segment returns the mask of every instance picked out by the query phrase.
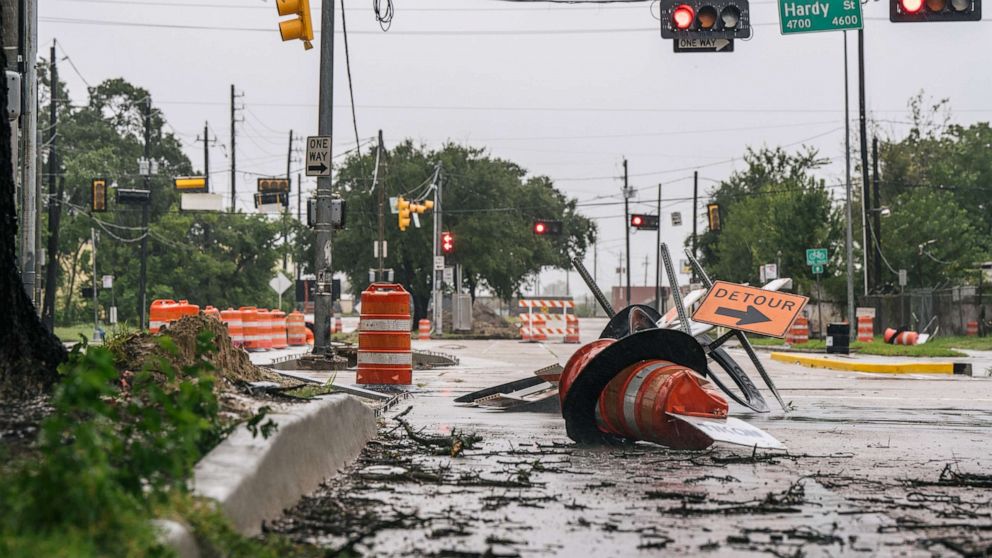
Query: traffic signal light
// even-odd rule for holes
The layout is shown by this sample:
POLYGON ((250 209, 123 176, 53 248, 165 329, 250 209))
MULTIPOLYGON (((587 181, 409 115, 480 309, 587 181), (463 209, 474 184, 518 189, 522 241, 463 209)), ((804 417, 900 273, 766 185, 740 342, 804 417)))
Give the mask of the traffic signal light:
POLYGON ((746 39, 751 37, 751 32, 748 0, 660 0, 661 37, 665 38, 702 39, 732 39, 737 38, 746 39))
POLYGON ((180 191, 188 193, 194 193, 207 192, 207 177, 176 177, 174 181, 175 188, 180 191))
POLYGON ((556 236, 560 235, 562 232, 562 222, 555 220, 535 220, 532 229, 535 234, 541 236, 545 235, 556 236))
POLYGON ((720 207, 717 203, 712 203, 707 205, 708 222, 710 231, 717 231, 721 230, 720 207))
POLYGON ((398 226, 400 231, 404 231, 411 225, 411 203, 402 197, 398 197, 397 201, 398 219, 398 226))
POLYGON ((450 232, 443 232, 441 235, 441 249, 443 254, 448 255, 453 254, 455 249, 455 240, 453 234, 450 232))
POLYGON ((102 179, 93 179, 91 182, 91 212, 107 212, 107 187, 106 180, 101 178, 102 179))
POLYGON ((890 0, 890 22, 930 22, 953 21, 981 21, 981 0, 890 0))
POLYGON ((280 33, 283 41, 296 40, 303 40, 306 51, 311 49, 314 37, 310 9, 309 0, 275 0, 279 16, 296 15, 296 17, 279 23, 280 33))
POLYGON ((655 231, 659 229, 660 223, 659 217, 657 215, 645 214, 632 214, 630 217, 630 227, 640 230, 650 230, 655 231))

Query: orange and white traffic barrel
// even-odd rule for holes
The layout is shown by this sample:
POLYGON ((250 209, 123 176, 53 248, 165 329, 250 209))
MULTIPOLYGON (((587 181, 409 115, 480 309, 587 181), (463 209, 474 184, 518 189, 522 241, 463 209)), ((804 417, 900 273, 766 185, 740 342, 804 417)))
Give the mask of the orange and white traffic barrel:
POLYGON ((216 319, 220 320, 220 311, 216 308, 208 304, 203 310, 203 314, 208 317, 212 317, 216 319))
POLYGON ((150 304, 149 321, 149 330, 152 334, 156 334, 164 327, 173 321, 178 317, 178 304, 172 300, 155 300, 150 304))
POLYGON ((178 319, 187 316, 193 316, 198 315, 200 309, 199 306, 190 303, 186 300, 180 300, 178 304, 178 316, 175 318, 178 319))
POLYGON ((969 336, 977 337, 979 332, 978 321, 969 321, 966 325, 966 335, 969 336))
POLYGON ((358 365, 356 380, 358 384, 395 385, 410 385, 412 381, 412 360, 410 326, 410 296, 400 284, 374 283, 361 294, 361 313, 359 326, 358 365))
POLYGON ((428 341, 431 339, 430 334, 431 326, 431 322, 426 319, 421 319, 418 323, 418 339, 421 341, 428 341))
POLYGON ((564 339, 564 343, 569 344, 576 344, 580 343, 579 321, 577 317, 569 313, 566 318, 566 331, 564 339))
POLYGON ((873 318, 870 316, 860 316, 857 318, 858 322, 858 332, 857 341, 865 343, 870 343, 874 341, 873 328, 873 318))
POLYGON ((261 334, 260 323, 260 319, 257 308, 253 307, 241 307, 239 311, 241 315, 244 338, 244 346, 247 350, 254 351, 261 350, 262 346, 260 339, 261 334))
POLYGON ((919 333, 902 329, 898 329, 887 328, 884 333, 883 338, 888 344, 913 346, 917 344, 919 337, 919 333))
POLYGON ((243 347, 245 343, 244 336, 244 330, 242 324, 242 315, 240 311, 228 308, 228 309, 220 312, 220 319, 227 327, 228 332, 232 342, 232 347, 243 347))
POLYGON ((286 316, 287 334, 287 342, 289 346, 303 346, 307 344, 306 336, 307 330, 305 323, 305 318, 302 313, 295 311, 286 316))
POLYGON ((808 319, 803 316, 798 316, 787 333, 786 342, 789 345, 795 345, 807 343, 809 340, 809 330, 808 319))
POLYGON ((280 310, 275 310, 270 313, 270 319, 272 326, 272 344, 273 348, 278 349, 286 348, 288 346, 287 331, 287 323, 285 313, 280 310))
POLYGON ((258 320, 258 327, 259 349, 264 350, 271 350, 273 345, 272 334, 272 328, 271 315, 268 309, 261 308, 257 310, 258 320))

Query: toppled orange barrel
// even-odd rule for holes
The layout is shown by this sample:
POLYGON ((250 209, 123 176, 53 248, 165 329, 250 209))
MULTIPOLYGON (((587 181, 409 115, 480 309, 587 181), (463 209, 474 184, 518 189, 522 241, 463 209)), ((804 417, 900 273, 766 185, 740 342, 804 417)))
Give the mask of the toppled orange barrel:
POLYGON ((239 311, 241 315, 244 339, 244 348, 250 351, 254 351, 261 350, 262 346, 260 340, 260 336, 259 317, 257 308, 253 307, 241 307, 239 311))
POLYGON ((178 310, 179 312, 178 304, 172 300, 155 300, 150 304, 149 321, 149 330, 152 334, 156 334, 164 327, 179 317, 178 310))
POLYGON ((232 347, 243 347, 245 343, 244 336, 244 330, 242 324, 242 315, 240 311, 229 308, 229 309, 220 312, 220 319, 227 327, 228 332, 232 342, 232 347))
POLYGON ((270 313, 270 322, 272 326, 272 347, 276 349, 286 348, 288 346, 287 337, 287 325, 285 313, 280 310, 275 310, 270 313))
POLYGON ((412 369, 410 299, 409 295, 401 285, 386 283, 373 283, 361 294, 361 313, 359 326, 358 365, 356 380, 357 384, 398 385, 410 385, 412 381, 412 369))
POLYGON ((287 329, 287 341, 289 346, 303 346, 307 344, 307 329, 305 323, 305 318, 303 314, 295 310, 286 317, 287 329))
POLYGON ((900 329, 887 328, 884 333, 883 338, 886 343, 897 345, 916 345, 919 339, 919 334, 915 332, 900 328, 900 329))
POLYGON ((559 395, 569 437, 580 443, 611 443, 623 440, 643 440, 678 449, 704 449, 714 441, 697 429, 690 427, 669 414, 725 420, 729 409, 726 399, 697 373, 706 368, 706 357, 698 343, 692 337, 676 331, 654 329, 633 334, 619 340, 599 339, 580 348, 567 363, 560 378, 559 395))

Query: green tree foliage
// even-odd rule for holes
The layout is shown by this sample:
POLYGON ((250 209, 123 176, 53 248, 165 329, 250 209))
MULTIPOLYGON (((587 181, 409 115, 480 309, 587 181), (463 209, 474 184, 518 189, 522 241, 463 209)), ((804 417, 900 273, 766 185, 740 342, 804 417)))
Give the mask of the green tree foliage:
MULTIPOLYGON (((428 151, 407 140, 386 153, 382 176, 388 197, 402 196, 415 200, 427 195, 436 167, 440 165, 443 184, 443 228, 456 236, 456 252, 447 262, 462 264, 466 283, 473 296, 484 287, 505 300, 517 293, 526 277, 546 266, 566 267, 570 253, 581 257, 594 238, 595 225, 577 212, 576 203, 557 190, 547 177, 527 177, 525 170, 511 162, 489 157, 483 150, 450 144, 436 151, 428 151), (537 237, 531 230, 533 219, 562 219, 565 233, 560 237, 537 237)), ((377 266, 371 249, 378 230, 376 193, 370 190, 375 159, 373 153, 347 159, 338 171, 336 188, 348 202, 348 228, 335 234, 334 267, 347 273, 355 295, 368 286, 368 270, 377 266)), ((396 280, 414 294, 417 316, 424 315, 429 297, 432 263, 432 213, 421 215, 422 227, 399 232, 395 218, 386 207, 386 235, 388 246, 386 267, 396 269, 396 280)), ((304 252, 310 243, 303 242, 298 249, 304 252)))
MULTIPOLYGON (((703 265, 715 277, 730 281, 758 283, 760 265, 780 261, 783 275, 795 279, 800 289, 810 292, 809 285, 814 279, 805 261, 805 249, 815 247, 827 247, 833 255, 842 253, 841 219, 824 184, 813 176, 813 172, 825 163, 813 149, 806 149, 790 155, 781 148, 748 150, 744 157, 748 169, 733 174, 711 192, 712 200, 721 206, 722 226, 721 231, 708 231, 700 236, 698 243, 703 265)), ((825 272, 832 276, 841 268, 835 256, 825 272)))
MULTIPOLYGON (((882 219, 882 248, 888 263, 895 269, 907 269, 911 287, 930 287, 975 280, 974 264, 979 260, 992 259, 992 149, 992 129, 987 121, 965 126, 950 123, 950 110, 946 100, 928 104, 922 93, 910 100, 910 115, 913 124, 907 136, 900 139, 880 140, 879 153, 881 206, 890 208, 891 216, 882 219), (930 242, 921 249, 919 245, 930 242)), ((888 282, 895 283, 895 274, 887 272, 888 282)))
MULTIPOLYGON (((138 174, 138 159, 144 156, 146 91, 121 79, 110 79, 89 90, 88 104, 74 108, 67 102, 59 102, 58 154, 66 195, 61 226, 59 258, 60 271, 56 315, 58 323, 71 323, 92 315, 91 301, 79 297, 80 287, 91 282, 89 241, 91 227, 98 231, 97 274, 116 276, 114 292, 101 291, 99 301, 102 308, 115 301, 120 319, 133 322, 137 320, 141 223, 141 207, 116 204, 111 190, 107 213, 90 214, 90 180, 103 177, 118 188, 145 188, 146 181, 138 174)), ((147 302, 160 298, 186 299, 201 305, 212 304, 219 307, 244 305, 275 306, 276 296, 267 285, 280 254, 281 226, 268 218, 243 214, 188 214, 179 212, 179 196, 172 184, 173 177, 191 175, 197 172, 182 151, 180 141, 169 129, 161 110, 152 104, 148 117, 150 157, 159 162, 158 174, 147 179, 152 193, 149 245, 147 302)), ((68 93, 63 83, 57 84, 57 100, 68 101, 68 93)), ((46 78, 42 83, 43 99, 52 90, 46 78)))

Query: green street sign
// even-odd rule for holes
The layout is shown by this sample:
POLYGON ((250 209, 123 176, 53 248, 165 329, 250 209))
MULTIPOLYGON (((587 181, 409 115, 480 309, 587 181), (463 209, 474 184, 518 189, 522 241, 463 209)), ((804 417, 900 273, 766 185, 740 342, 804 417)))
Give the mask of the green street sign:
POLYGON ((862 8, 859 0, 779 0, 779 12, 782 35, 853 29, 859 29, 863 28, 862 8))
POLYGON ((824 271, 824 266, 822 265, 813 265, 812 268, 812 273, 815 275, 822 275, 824 271))
POLYGON ((806 249, 806 263, 810 266, 822 266, 828 263, 828 249, 823 248, 806 249))

